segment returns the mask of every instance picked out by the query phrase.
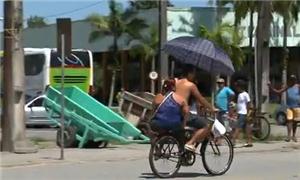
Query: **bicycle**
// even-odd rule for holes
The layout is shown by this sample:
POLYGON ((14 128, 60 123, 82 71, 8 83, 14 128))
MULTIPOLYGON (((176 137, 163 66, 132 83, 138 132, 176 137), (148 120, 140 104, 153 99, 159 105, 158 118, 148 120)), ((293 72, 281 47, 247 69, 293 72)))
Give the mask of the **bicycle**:
MULTIPOLYGON (((149 161, 150 167, 153 173, 157 176, 163 178, 168 178, 174 176, 179 170, 181 166, 192 166, 195 162, 197 158, 201 156, 202 162, 205 169, 209 174, 214 175, 221 175, 227 172, 231 165, 233 158, 233 146, 229 138, 225 135, 218 137, 218 142, 212 133, 209 134, 201 144, 199 153, 185 150, 184 145, 192 136, 196 131, 197 129, 191 127, 187 127, 181 132, 174 132, 170 131, 159 134, 157 138, 152 142, 149 154, 149 161), (158 167, 160 162, 162 163, 162 167, 158 167), (169 168, 167 163, 171 163, 169 168)), ((209 121, 213 122, 213 119, 207 118, 209 121)), ((198 150, 199 142, 196 146, 198 150)), ((212 127, 211 123, 209 127, 212 127)))
POLYGON ((249 118, 251 124, 253 137, 259 140, 264 140, 268 138, 270 134, 271 126, 270 128, 270 123, 265 116, 266 113, 259 112, 256 108, 253 108, 249 118))
MULTIPOLYGON (((264 140, 268 138, 270 134, 270 124, 266 117, 264 116, 268 113, 262 113, 257 110, 258 109, 252 108, 251 107, 249 114, 249 115, 247 118, 248 124, 249 122, 251 127, 252 133, 252 137, 258 140, 264 140)), ((237 124, 237 116, 233 117, 228 117, 227 113, 225 116, 224 114, 224 119, 226 119, 225 124, 225 126, 227 130, 227 132, 226 132, 228 136, 232 136, 232 130, 236 128, 237 124)))

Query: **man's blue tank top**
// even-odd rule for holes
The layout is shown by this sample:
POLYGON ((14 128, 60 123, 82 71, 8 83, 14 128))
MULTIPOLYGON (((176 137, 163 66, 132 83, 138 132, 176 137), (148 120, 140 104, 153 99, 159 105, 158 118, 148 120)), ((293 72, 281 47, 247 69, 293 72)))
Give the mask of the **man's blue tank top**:
POLYGON ((294 108, 299 107, 300 97, 300 91, 298 86, 296 85, 293 86, 288 88, 287 91, 287 106, 290 108, 294 108))
POLYGON ((154 115, 154 119, 158 125, 162 128, 171 130, 172 129, 176 129, 182 124, 182 120, 181 105, 176 102, 171 93, 171 95, 167 97, 167 98, 159 108, 155 116, 154 115))

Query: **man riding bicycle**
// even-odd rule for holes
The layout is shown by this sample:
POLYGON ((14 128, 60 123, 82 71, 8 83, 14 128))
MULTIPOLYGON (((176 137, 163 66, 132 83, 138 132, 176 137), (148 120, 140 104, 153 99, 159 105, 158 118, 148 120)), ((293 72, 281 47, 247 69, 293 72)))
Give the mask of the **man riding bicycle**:
MULTIPOLYGON (((194 82, 196 74, 196 69, 191 65, 185 65, 183 69, 183 73, 180 79, 176 80, 174 92, 170 95, 164 98, 164 100, 158 101, 155 103, 161 103, 154 117, 154 121, 158 124, 164 124, 162 128, 172 129, 175 127, 181 127, 185 125, 184 121, 182 121, 182 112, 186 118, 186 111, 182 111, 180 107, 185 107, 191 97, 201 104, 211 112, 215 112, 215 110, 211 104, 202 96, 194 82), (174 126, 173 122, 170 121, 170 119, 175 119, 176 122, 174 126), (181 121, 179 121, 179 115, 181 112, 181 121)), ((198 125, 197 130, 189 141, 185 145, 185 149, 192 151, 195 151, 195 144, 198 142, 203 140, 208 134, 210 132, 206 122, 200 119, 196 120, 198 125)), ((186 124, 190 124, 188 119, 186 124)), ((192 124, 196 123, 191 123, 192 124)))

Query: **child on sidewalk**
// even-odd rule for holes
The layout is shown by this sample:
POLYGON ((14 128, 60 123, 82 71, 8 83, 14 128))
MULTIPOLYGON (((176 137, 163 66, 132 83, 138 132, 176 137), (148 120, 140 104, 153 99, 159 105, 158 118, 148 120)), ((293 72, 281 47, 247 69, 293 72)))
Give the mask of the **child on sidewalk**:
POLYGON ((252 141, 252 135, 251 126, 249 122, 247 120, 247 115, 249 111, 250 105, 250 98, 249 94, 245 91, 246 87, 246 82, 242 80, 238 80, 237 85, 238 96, 237 105, 237 112, 238 116, 237 127, 233 135, 233 144, 235 144, 235 142, 239 135, 241 129, 242 130, 246 130, 247 142, 244 146, 245 147, 251 147, 253 146, 252 141))

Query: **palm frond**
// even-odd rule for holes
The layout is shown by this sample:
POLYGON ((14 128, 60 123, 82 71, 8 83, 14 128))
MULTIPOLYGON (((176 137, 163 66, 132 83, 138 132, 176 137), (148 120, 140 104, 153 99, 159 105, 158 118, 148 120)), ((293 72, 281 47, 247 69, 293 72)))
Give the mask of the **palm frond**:
POLYGON ((107 17, 102 16, 99 14, 95 13, 90 15, 85 19, 88 21, 95 27, 99 29, 105 29, 105 30, 109 29, 109 26, 107 17))
POLYGON ((143 19, 135 18, 133 19, 125 26, 127 28, 124 31, 134 38, 140 38, 141 34, 140 36, 140 31, 143 29, 147 28, 148 26, 143 19))
POLYGON ((94 42, 99 39, 109 35, 111 35, 113 34, 109 31, 97 30, 95 30, 91 32, 89 36, 89 42, 94 42))
POLYGON ((138 13, 135 9, 129 8, 128 8, 123 12, 122 17, 122 21, 125 21, 126 22, 133 18, 135 18, 138 13))
POLYGON ((245 56, 243 51, 240 47, 241 41, 242 43, 243 37, 241 32, 242 31, 237 28, 227 23, 225 23, 216 27, 213 31, 209 31, 208 29, 203 26, 199 26, 198 36, 208 39, 215 43, 218 46, 224 50, 229 56, 232 59, 233 63, 236 67, 240 67, 244 62, 245 56))

